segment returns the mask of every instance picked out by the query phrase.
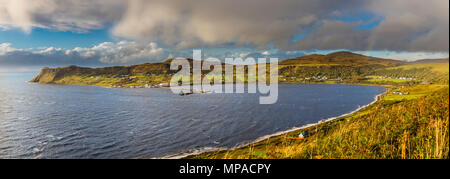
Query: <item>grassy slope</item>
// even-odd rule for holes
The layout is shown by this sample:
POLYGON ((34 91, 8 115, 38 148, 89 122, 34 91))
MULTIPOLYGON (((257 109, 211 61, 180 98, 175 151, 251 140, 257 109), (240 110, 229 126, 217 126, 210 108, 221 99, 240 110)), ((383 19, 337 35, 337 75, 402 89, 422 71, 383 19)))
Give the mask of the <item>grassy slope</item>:
POLYGON ((349 158, 353 159, 376 158, 448 158, 449 148, 449 139, 448 132, 449 114, 448 107, 449 89, 447 85, 437 86, 424 85, 419 87, 403 88, 402 91, 409 91, 413 94, 418 93, 428 93, 424 96, 393 101, 390 93, 377 103, 354 114, 323 124, 318 125, 310 128, 289 133, 238 149, 214 152, 188 157, 191 158, 228 159, 267 158, 271 159, 278 158, 312 158, 316 159, 331 158, 349 158), (310 134, 306 139, 297 139, 298 135, 306 129, 310 134))
MULTIPOLYGON (((206 153, 188 157, 189 158, 228 159, 238 159, 261 158, 265 159, 298 158, 318 159, 335 158, 361 159, 368 158, 416 159, 431 158, 449 158, 449 90, 448 83, 443 85, 414 85, 406 87, 399 84, 391 86, 386 94, 382 96, 378 102, 351 115, 340 118, 333 121, 271 138, 242 148, 206 153), (311 134, 304 139, 298 139, 298 135, 303 131, 307 131, 311 134), (401 95, 392 92, 399 91, 407 94, 401 95)), ((425 64, 440 77, 448 74, 449 66, 445 64, 425 64)), ((411 68, 411 65, 404 65, 397 68, 411 68)))
POLYGON ((401 77, 413 78, 424 83, 434 83, 449 84, 449 62, 444 63, 440 63, 436 63, 408 64, 400 66, 381 69, 377 69, 374 73, 375 76, 383 76, 396 78, 401 77))
POLYGON ((142 86, 146 84, 154 85, 169 81, 171 73, 169 70, 169 63, 163 62, 164 63, 146 64, 127 66, 99 68, 96 69, 71 66, 53 69, 44 68, 38 76, 31 80, 31 82, 61 84, 91 85, 100 86, 111 87, 115 86, 125 88, 132 86, 142 86))
POLYGON ((334 65, 351 65, 349 66, 374 64, 386 66, 394 66, 398 65, 403 64, 402 62, 393 60, 377 58, 353 53, 349 52, 337 52, 326 55, 319 55, 315 54, 297 58, 284 60, 278 65, 300 65, 298 64, 304 65, 325 64, 333 66, 334 65))
POLYGON ((413 64, 405 65, 397 67, 393 67, 389 69, 400 69, 407 70, 417 68, 431 68, 433 72, 447 73, 449 72, 448 63, 433 63, 429 64, 413 64))

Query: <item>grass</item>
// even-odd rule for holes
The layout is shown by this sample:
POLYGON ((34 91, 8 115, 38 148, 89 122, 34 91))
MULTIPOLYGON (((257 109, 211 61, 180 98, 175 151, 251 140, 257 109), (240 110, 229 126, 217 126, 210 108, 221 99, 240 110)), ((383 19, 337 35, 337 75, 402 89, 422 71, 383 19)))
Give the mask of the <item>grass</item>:
POLYGON ((421 85, 421 86, 401 88, 402 90, 423 95, 413 98, 393 101, 388 94, 376 103, 354 114, 339 119, 302 130, 292 132, 244 147, 232 150, 217 151, 189 157, 190 158, 225 159, 278 159, 282 158, 328 159, 342 158, 361 159, 416 159, 449 158, 449 117, 449 100, 449 90, 448 85, 421 85), (310 135, 304 139, 297 139, 298 134, 305 130, 309 131, 310 135))
POLYGON ((448 78, 449 72, 449 63, 431 63, 429 64, 411 64, 395 67, 391 67, 378 69, 372 72, 373 75, 378 75, 387 78, 392 77, 390 78, 397 79, 403 77, 414 79, 414 80, 406 83, 415 83, 438 84, 449 84, 448 78))
POLYGON ((395 70, 400 69, 407 70, 414 69, 425 68, 429 68, 432 70, 430 71, 441 73, 449 73, 449 64, 447 63, 434 63, 430 64, 419 64, 405 65, 397 67, 387 68, 390 70, 395 70))
POLYGON ((366 76, 366 79, 363 81, 370 82, 376 82, 374 83, 381 82, 387 82, 400 83, 404 83, 412 81, 415 81, 411 79, 403 79, 393 78, 378 76, 366 76))
POLYGON ((338 81, 327 80, 322 83, 331 84, 337 84, 340 82, 338 81))
POLYGON ((389 82, 400 83, 404 83, 409 81, 413 81, 412 80, 404 79, 398 79, 390 78, 386 78, 384 79, 369 79, 366 81, 373 82, 389 82))
POLYGON ((395 88, 389 93, 384 97, 384 100, 395 101, 399 101, 415 99, 426 95, 432 92, 434 92, 442 89, 448 87, 448 85, 420 85, 412 87, 406 88, 399 87, 395 88), (403 92, 403 95, 393 93, 393 91, 403 92))
POLYGON ((133 86, 143 86, 147 84, 155 85, 160 83, 164 83, 168 81, 168 78, 164 76, 145 76, 141 75, 135 76, 130 76, 125 78, 121 77, 98 76, 86 76, 74 75, 70 75, 53 82, 59 84, 65 84, 88 85, 101 86, 105 87, 120 86, 126 88, 133 86))

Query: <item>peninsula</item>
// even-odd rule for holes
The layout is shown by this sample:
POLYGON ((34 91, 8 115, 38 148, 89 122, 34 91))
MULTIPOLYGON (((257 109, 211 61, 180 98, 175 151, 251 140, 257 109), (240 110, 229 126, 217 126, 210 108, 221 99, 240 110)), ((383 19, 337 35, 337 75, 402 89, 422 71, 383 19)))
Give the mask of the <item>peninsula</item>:
MULTIPOLYGON (((352 83, 375 84, 396 84, 400 83, 411 84, 421 82, 430 83, 441 82, 445 82, 445 78, 440 77, 436 79, 435 71, 428 72, 432 69, 424 64, 413 64, 419 68, 403 68, 404 66, 413 65, 400 61, 370 57, 348 52, 337 52, 326 55, 310 55, 293 59, 288 59, 284 60, 279 63, 279 82, 284 83, 352 83)), ((87 68, 75 66, 70 66, 59 68, 45 68, 30 82, 54 84, 65 84, 92 85, 116 88, 144 88, 157 87, 169 83, 172 76, 177 71, 170 71, 170 65, 171 59, 160 63, 148 63, 139 65, 107 67, 103 68, 87 68)), ((245 82, 247 79, 240 79, 235 74, 236 82, 245 82)), ((210 71, 203 71, 204 74, 210 71)))

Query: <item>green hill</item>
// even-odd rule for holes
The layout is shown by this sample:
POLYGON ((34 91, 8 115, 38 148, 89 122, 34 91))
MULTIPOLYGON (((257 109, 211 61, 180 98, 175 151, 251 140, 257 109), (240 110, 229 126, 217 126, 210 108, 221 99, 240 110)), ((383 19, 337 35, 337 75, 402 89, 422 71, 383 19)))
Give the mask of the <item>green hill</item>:
MULTIPOLYGON (((280 62, 279 65, 280 82, 293 83, 314 83, 318 82, 339 83, 359 83, 363 82, 370 83, 369 81, 364 81, 364 78, 379 69, 394 67, 405 64, 404 62, 365 56, 348 52, 337 52, 327 55, 313 55, 292 59, 288 59, 280 62)), ((161 83, 168 83, 175 71, 170 71, 170 65, 171 59, 161 63, 150 63, 138 65, 109 67, 101 68, 87 68, 72 66, 52 69, 48 68, 44 68, 38 76, 31 80, 31 82, 43 83, 62 84, 94 85, 124 88, 149 85, 153 85, 161 83)), ((247 79, 238 79, 243 83, 247 79)), ((203 71, 204 74, 210 71, 203 71)), ((191 65, 194 61, 190 60, 191 65)))
POLYGON ((386 59, 379 58, 366 56, 354 53, 342 51, 343 52, 337 52, 326 55, 321 55, 315 54, 297 58, 293 59, 287 59, 280 62, 279 65, 318 65, 322 64, 333 65, 358 66, 365 65, 373 65, 392 66, 396 66, 405 64, 405 62, 398 61, 394 60, 386 59))

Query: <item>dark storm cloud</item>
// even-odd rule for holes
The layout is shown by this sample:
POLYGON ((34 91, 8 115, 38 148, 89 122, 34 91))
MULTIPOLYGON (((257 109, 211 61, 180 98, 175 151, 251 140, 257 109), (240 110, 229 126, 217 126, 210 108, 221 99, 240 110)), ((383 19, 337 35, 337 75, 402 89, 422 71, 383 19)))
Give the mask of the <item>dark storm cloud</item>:
MULTIPOLYGON (((20 28, 27 32, 36 27, 59 31, 66 31, 87 32, 91 30, 105 28, 108 24, 112 24, 111 32, 114 36, 146 44, 152 42, 160 44, 170 49, 185 49, 203 47, 213 47, 229 44, 232 40, 235 48, 248 43, 253 47, 265 49, 269 43, 275 48, 286 51, 322 49, 377 50, 410 51, 449 52, 449 0, 443 0, 321 0, 224 0, 195 0, 191 1, 179 0, 132 0, 128 1, 110 0, 0 0, 0 29, 20 28), (361 29, 356 28, 362 21, 345 21, 340 17, 353 17, 357 19, 360 13, 366 13, 373 14, 373 18, 382 19, 378 25, 371 28, 361 29), (306 34, 306 37, 295 42, 292 41, 294 34, 306 34)), ((103 60, 114 59, 120 57, 126 58, 125 53, 117 55, 107 54, 103 60)))

